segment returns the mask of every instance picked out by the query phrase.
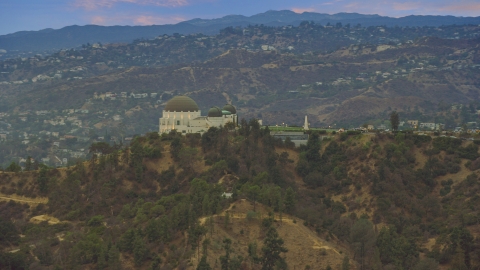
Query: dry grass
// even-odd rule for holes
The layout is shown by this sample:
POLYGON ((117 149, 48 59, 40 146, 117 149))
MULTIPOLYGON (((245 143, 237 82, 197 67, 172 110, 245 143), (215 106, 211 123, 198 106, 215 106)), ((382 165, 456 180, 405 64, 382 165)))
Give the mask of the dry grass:
MULTIPOLYGON (((320 237, 314 232, 307 227, 303 225, 303 220, 284 214, 281 221, 279 215, 276 213, 274 225, 280 236, 285 242, 285 246, 288 250, 285 257, 290 269, 304 269, 306 265, 310 265, 314 269, 324 269, 329 265, 334 269, 339 269, 345 254, 349 252, 333 242, 328 242, 320 237)), ((257 217, 252 219, 247 219, 247 213, 253 210, 253 203, 246 200, 238 200, 230 205, 230 208, 218 215, 214 216, 215 225, 213 234, 208 233, 206 237, 210 239, 211 245, 208 255, 208 262, 215 269, 215 264, 217 260, 217 268, 219 267, 218 258, 224 252, 221 244, 224 238, 228 238, 232 239, 235 254, 243 256, 248 261, 248 244, 256 242, 258 246, 257 250, 259 255, 261 255, 261 246, 263 241, 264 233, 261 226, 261 220, 268 216, 269 208, 257 203, 257 217), (224 218, 226 211, 229 211, 230 223, 225 229, 224 218)), ((193 266, 188 269, 194 269, 198 263, 198 258, 196 252, 191 260, 193 266)), ((208 217, 203 217, 199 221, 204 224, 208 217)), ((354 265, 353 260, 350 264, 354 265)))

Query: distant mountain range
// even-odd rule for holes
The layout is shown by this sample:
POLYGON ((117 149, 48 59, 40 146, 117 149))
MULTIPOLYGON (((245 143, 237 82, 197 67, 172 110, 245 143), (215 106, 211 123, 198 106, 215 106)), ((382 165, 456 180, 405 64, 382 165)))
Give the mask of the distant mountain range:
POLYGON ((303 21, 311 21, 325 25, 329 23, 333 25, 339 22, 343 24, 370 26, 430 26, 476 24, 480 24, 480 17, 429 16, 408 16, 400 18, 387 17, 376 15, 367 15, 355 13, 340 13, 331 15, 311 12, 305 12, 300 14, 287 10, 281 11, 269 11, 251 16, 231 15, 216 19, 194 19, 171 25, 135 26, 99 26, 95 25, 77 26, 68 26, 57 30, 53 29, 46 29, 38 31, 22 31, 0 36, 0 49, 8 51, 33 52, 39 52, 78 47, 83 44, 96 42, 107 43, 130 42, 135 39, 144 38, 149 39, 160 35, 177 33, 182 34, 202 33, 208 35, 214 35, 221 29, 232 26, 243 26, 259 24, 270 26, 298 25, 303 21))

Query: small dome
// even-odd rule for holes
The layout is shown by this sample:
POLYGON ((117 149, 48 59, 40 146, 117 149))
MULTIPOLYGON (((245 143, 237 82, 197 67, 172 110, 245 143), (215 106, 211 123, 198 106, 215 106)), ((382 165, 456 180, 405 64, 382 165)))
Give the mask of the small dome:
POLYGON ((222 117, 222 110, 221 112, 220 108, 217 107, 213 107, 209 109, 208 113, 208 117, 222 117))
POLYGON ((223 110, 228 111, 232 114, 236 114, 236 108, 234 106, 230 104, 226 104, 223 108, 223 110))
POLYGON ((222 114, 225 115, 231 115, 232 113, 231 112, 226 110, 222 110, 222 114))
POLYGON ((190 112, 196 111, 200 110, 196 102, 192 99, 186 96, 176 96, 167 102, 167 103, 164 109, 165 111, 178 112, 190 112))

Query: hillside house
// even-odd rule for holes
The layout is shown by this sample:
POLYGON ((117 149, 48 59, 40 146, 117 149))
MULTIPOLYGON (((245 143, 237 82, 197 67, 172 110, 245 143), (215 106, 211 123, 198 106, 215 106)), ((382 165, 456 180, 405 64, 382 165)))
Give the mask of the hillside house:
POLYGON ((119 115, 115 115, 112 117, 114 121, 118 121, 122 120, 122 117, 119 115))
POLYGON ((416 128, 418 127, 419 121, 417 120, 407 120, 407 122, 411 127, 416 128))
POLYGON ((275 47, 274 47, 270 45, 261 45, 261 49, 264 51, 271 51, 275 50, 275 47))
POLYGON ((423 129, 427 129, 434 130, 436 125, 435 123, 420 123, 419 126, 419 128, 423 129))
POLYGON ((382 124, 380 125, 378 125, 377 128, 379 130, 386 130, 387 129, 386 125, 382 124))

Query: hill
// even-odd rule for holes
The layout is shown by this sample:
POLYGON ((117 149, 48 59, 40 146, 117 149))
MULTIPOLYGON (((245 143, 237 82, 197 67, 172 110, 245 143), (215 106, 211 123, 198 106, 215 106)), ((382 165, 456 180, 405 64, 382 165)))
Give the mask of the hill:
POLYGON ((284 260, 292 268, 324 269, 328 266, 339 268, 348 261, 351 269, 371 268, 442 269, 468 267, 474 270, 480 263, 478 255, 479 210, 478 200, 480 157, 478 141, 468 141, 447 137, 433 137, 402 133, 363 134, 352 132, 326 135, 321 141, 318 133, 311 133, 307 145, 295 149, 288 140, 283 142, 271 136, 268 129, 260 129, 256 121, 242 122, 237 130, 211 129, 201 136, 183 136, 175 133, 159 136, 155 132, 136 138, 129 148, 124 149, 99 143, 91 146, 92 159, 68 168, 56 169, 43 167, 36 171, 0 174, 0 191, 3 197, 13 194, 23 197, 0 203, 0 212, 3 219, 0 223, 1 265, 10 265, 18 269, 27 268, 48 269, 54 267, 66 268, 137 269, 196 269, 200 256, 215 269, 226 263, 233 269, 257 269, 273 258, 281 265, 284 260), (280 257, 269 257, 269 250, 275 246, 270 243, 277 243, 287 249, 280 257))
MULTIPOLYGON (((38 80, 34 83, 4 85, 4 110, 15 111, 35 110, 79 108, 89 103, 95 92, 99 93, 112 92, 118 95, 122 92, 157 92, 161 97, 164 93, 185 94, 197 100, 202 110, 207 110, 213 104, 232 102, 239 107, 242 117, 263 119, 265 124, 277 124, 283 122, 302 123, 304 115, 308 115, 313 125, 359 125, 375 119, 388 118, 388 113, 393 110, 400 111, 405 118, 432 115, 427 121, 432 121, 440 103, 455 104, 469 104, 478 100, 479 94, 477 69, 480 62, 477 40, 446 40, 434 38, 425 38, 413 44, 395 45, 353 45, 326 54, 296 55, 267 51, 227 50, 215 57, 222 50, 209 54, 213 57, 201 63, 171 65, 163 67, 135 67, 119 70, 108 66, 103 62, 92 62, 82 68, 82 80, 71 80, 65 76, 79 76, 73 72, 69 75, 64 72, 61 80, 50 79, 44 82, 38 80)), ((12 79, 28 72, 27 79, 46 66, 32 69, 17 69, 9 75, 12 79)), ((458 126, 457 120, 449 120, 448 129, 458 126)), ((95 56, 108 53, 101 49, 95 56)))
POLYGON ((366 15, 354 13, 340 13, 331 15, 311 12, 305 12, 300 14, 287 10, 281 11, 269 11, 248 17, 240 15, 231 15, 215 19, 195 19, 172 25, 130 26, 99 26, 95 25, 77 26, 68 26, 61 29, 46 29, 38 31, 23 31, 0 36, 0 49, 19 52, 40 52, 79 47, 83 44, 99 42, 106 43, 133 42, 133 40, 142 38, 149 39, 166 34, 171 35, 175 33, 184 34, 201 33, 207 35, 214 35, 226 27, 245 27, 249 25, 282 26, 292 25, 296 26, 305 21, 312 21, 322 25, 340 23, 352 25, 360 24, 364 26, 386 26, 417 27, 430 26, 480 24, 480 17, 429 16, 410 16, 399 18, 384 17, 377 15, 366 15))

